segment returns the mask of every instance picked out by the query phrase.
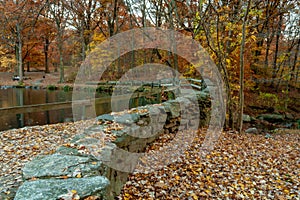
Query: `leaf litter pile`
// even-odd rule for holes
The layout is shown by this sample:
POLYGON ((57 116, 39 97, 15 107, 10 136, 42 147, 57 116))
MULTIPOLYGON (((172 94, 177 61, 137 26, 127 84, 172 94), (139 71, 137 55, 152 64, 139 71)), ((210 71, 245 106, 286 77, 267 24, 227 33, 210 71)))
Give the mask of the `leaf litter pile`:
MULTIPOLYGON (((300 199, 300 136, 299 131, 295 130, 288 133, 275 133, 268 137, 264 135, 244 134, 240 134, 229 132, 224 132, 215 146, 215 149, 207 154, 203 157, 199 150, 205 135, 200 131, 188 149, 175 162, 155 171, 145 168, 143 172, 135 172, 131 174, 121 193, 118 198, 127 200, 130 199, 277 199, 281 200, 288 199, 300 199)), ((165 135, 157 140, 153 145, 148 148, 148 152, 159 150, 171 136, 165 135)))

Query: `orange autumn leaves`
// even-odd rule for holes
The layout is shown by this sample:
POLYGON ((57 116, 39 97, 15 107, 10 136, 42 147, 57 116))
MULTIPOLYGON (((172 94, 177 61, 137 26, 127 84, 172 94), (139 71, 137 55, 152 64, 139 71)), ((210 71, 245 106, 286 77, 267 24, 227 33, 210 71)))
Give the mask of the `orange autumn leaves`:
POLYGON ((181 161, 169 165, 160 170, 150 173, 133 173, 126 184, 119 199, 223 199, 227 198, 232 199, 296 199, 300 197, 300 157, 300 144, 299 146, 300 135, 295 132, 290 134, 275 134, 270 138, 266 138, 262 135, 224 133, 215 149, 204 158, 199 156, 198 150, 203 139, 204 133, 200 133, 191 146, 181 157, 181 161))

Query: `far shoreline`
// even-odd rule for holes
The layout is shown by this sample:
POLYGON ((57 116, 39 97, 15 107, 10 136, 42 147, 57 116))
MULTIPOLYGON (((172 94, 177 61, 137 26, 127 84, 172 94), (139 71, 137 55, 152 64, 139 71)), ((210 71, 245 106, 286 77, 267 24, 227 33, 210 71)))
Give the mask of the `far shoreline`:
POLYGON ((13 80, 14 73, 10 72, 0 72, 0 87, 4 88, 7 87, 7 88, 12 87, 21 87, 19 88, 28 87, 34 87, 47 88, 47 86, 52 85, 58 87, 63 87, 67 85, 73 87, 74 83, 67 81, 64 83, 59 83, 59 76, 58 72, 44 73, 46 72, 41 71, 37 72, 35 71, 33 72, 24 72, 24 76, 28 78, 23 80, 23 85, 20 85, 18 81, 17 80, 13 80))

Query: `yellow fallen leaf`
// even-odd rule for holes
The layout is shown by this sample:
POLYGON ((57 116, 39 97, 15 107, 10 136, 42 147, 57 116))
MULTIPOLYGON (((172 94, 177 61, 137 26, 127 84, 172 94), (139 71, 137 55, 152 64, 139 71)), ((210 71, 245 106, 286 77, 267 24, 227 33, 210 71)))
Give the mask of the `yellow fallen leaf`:
POLYGON ((194 200, 198 200, 198 198, 196 194, 192 193, 191 195, 194 200))
POLYGON ((129 200, 131 196, 130 194, 126 193, 124 195, 124 200, 129 200))
POLYGON ((75 194, 78 192, 75 190, 71 190, 72 193, 75 194))
POLYGON ((207 189, 204 191, 208 194, 211 194, 211 190, 207 189))
POLYGON ((81 178, 82 177, 81 173, 78 173, 76 176, 76 178, 81 178))

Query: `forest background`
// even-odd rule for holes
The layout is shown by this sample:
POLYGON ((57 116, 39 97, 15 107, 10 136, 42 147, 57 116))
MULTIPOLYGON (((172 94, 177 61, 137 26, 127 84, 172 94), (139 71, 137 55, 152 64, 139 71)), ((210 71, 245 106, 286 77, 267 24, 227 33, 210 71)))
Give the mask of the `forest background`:
MULTIPOLYGON (((243 112, 252 115, 269 110, 281 113, 292 113, 296 119, 299 118, 300 108, 299 98, 300 82, 299 76, 300 68, 300 2, 296 0, 249 0, 245 1, 237 0, 191 0, 187 1, 173 0, 71 0, 67 1, 59 0, 0 0, 0 72, 10 72, 20 77, 19 84, 24 84, 23 78, 24 72, 41 71, 48 73, 56 73, 60 83, 72 83, 81 64, 97 45, 106 39, 117 34, 134 28, 153 27, 176 30, 198 41, 206 50, 218 68, 225 84, 227 97, 227 106, 226 127, 241 130, 243 112)), ((117 60, 113 62, 102 78, 109 80, 117 80, 128 70, 145 63, 160 63, 171 67, 177 70, 186 77, 198 77, 195 67, 182 58, 171 52, 157 49, 143 49, 120 55, 117 60)))

